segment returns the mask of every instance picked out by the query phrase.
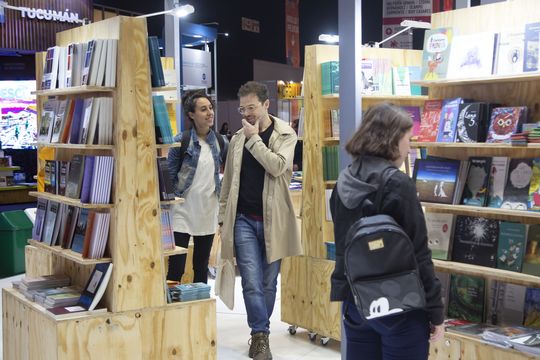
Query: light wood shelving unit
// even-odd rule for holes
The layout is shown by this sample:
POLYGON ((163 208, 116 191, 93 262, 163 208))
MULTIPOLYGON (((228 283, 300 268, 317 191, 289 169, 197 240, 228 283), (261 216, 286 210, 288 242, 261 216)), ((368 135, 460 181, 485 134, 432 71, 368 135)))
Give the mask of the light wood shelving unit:
MULTIPOLYGON (((306 47, 305 54, 304 89, 304 111, 305 117, 303 142, 303 183, 300 218, 302 231, 302 242, 305 255, 284 259, 282 265, 281 320, 292 325, 290 331, 296 327, 306 328, 312 335, 317 334, 322 336, 321 342, 325 344, 328 338, 341 340, 341 303, 330 301, 330 278, 336 262, 326 259, 325 241, 333 242, 333 223, 326 220, 325 190, 333 188, 337 181, 323 181, 323 169, 322 146, 339 143, 340 138, 329 138, 324 136, 325 132, 323 121, 325 113, 331 109, 339 107, 339 95, 321 95, 321 75, 320 64, 324 62, 338 60, 338 47, 329 45, 316 45, 306 47)), ((362 52, 362 56, 368 58, 390 58, 394 66, 421 65, 422 51, 366 48, 362 52)), ((409 105, 422 106, 427 96, 411 96, 371 95, 362 97, 362 107, 366 108, 381 101, 387 101, 404 106, 409 105)))
MULTIPOLYGON (((114 138, 112 147, 99 147, 64 144, 41 144, 39 151, 52 148, 56 160, 69 160, 73 154, 84 153, 99 154, 104 151, 115 158, 112 201, 107 210, 112 213, 108 246, 111 257, 107 259, 82 259, 79 254, 33 241, 25 248, 27 277, 63 273, 70 275, 73 284, 84 286, 95 263, 108 261, 114 264, 112 276, 101 303, 108 311, 97 311, 69 316, 54 316, 38 305, 27 300, 14 289, 2 289, 3 359, 216 359, 216 324, 214 299, 168 304, 165 291, 166 257, 175 254, 184 253, 186 249, 176 248, 171 251, 163 251, 161 241, 160 203, 159 199, 155 136, 151 97, 150 70, 148 56, 146 20, 127 17, 116 17, 66 31, 57 34, 57 45, 66 47, 68 43, 111 38, 118 40, 117 83, 116 88, 82 87, 58 90, 36 91, 38 98, 38 109, 42 108, 44 96, 98 94, 113 97, 114 138)), ((71 199, 39 192, 37 196, 69 203, 71 199)), ((37 79, 41 78, 43 54, 37 54, 37 79)), ((72 206, 97 208, 101 205, 83 204, 78 201, 72 206)))

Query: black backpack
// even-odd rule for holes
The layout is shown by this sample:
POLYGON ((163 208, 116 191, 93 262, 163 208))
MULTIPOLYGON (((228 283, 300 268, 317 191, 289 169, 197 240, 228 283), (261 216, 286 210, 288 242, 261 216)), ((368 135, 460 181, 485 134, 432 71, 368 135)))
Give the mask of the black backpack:
POLYGON ((363 217, 353 223, 346 235, 344 257, 345 273, 353 295, 356 306, 361 316, 366 319, 376 318, 411 310, 425 308, 425 295, 418 268, 412 241, 397 222, 390 215, 380 214, 384 187, 387 182, 397 169, 393 167, 388 167, 381 172, 380 179, 375 201, 375 214, 363 217))

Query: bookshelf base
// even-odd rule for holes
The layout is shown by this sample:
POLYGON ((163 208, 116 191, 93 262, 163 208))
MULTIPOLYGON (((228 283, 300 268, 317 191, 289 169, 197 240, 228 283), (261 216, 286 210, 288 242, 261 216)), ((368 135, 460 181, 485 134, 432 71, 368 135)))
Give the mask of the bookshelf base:
POLYGON ((3 289, 2 294, 3 330, 3 359, 130 359, 216 359, 216 317, 215 300, 211 299, 191 302, 169 304, 165 306, 114 313, 102 312, 90 315, 56 318, 40 306, 29 301, 14 289, 3 289))

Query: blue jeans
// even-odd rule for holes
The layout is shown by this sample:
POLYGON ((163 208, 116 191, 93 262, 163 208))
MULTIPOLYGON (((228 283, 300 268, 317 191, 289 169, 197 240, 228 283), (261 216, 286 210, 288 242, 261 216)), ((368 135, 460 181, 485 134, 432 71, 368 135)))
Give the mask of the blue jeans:
POLYGON ((344 301, 342 309, 346 340, 346 359, 393 360, 401 359, 406 360, 427 360, 429 353, 429 345, 430 325, 427 317, 427 313, 423 310, 415 310, 400 314, 392 315, 377 319, 364 320, 360 315, 354 303, 349 301, 344 301))
POLYGON ((259 332, 269 333, 270 321, 274 306, 276 296, 277 284, 277 277, 279 273, 281 260, 277 260, 268 265, 266 258, 266 254, 263 221, 254 220, 242 214, 237 214, 234 231, 234 242, 236 259, 242 280, 243 295, 247 313, 249 328, 250 326, 252 335, 259 332))

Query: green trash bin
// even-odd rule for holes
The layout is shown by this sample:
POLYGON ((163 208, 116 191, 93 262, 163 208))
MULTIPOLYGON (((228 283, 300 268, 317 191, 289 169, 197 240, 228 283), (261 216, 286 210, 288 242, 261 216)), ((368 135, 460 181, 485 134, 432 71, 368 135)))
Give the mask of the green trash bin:
POLYGON ((5 211, 0 214, 0 278, 8 277, 25 272, 25 247, 27 240, 31 238, 33 225, 23 210, 16 210, 14 211, 5 211))

